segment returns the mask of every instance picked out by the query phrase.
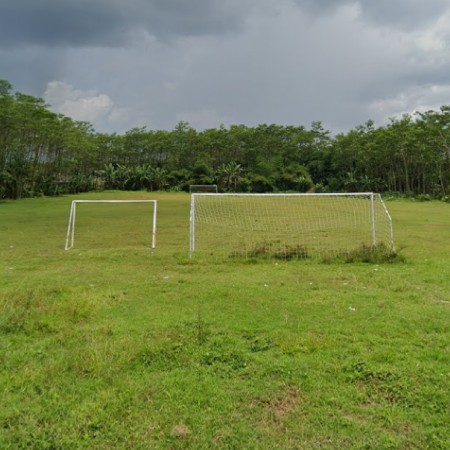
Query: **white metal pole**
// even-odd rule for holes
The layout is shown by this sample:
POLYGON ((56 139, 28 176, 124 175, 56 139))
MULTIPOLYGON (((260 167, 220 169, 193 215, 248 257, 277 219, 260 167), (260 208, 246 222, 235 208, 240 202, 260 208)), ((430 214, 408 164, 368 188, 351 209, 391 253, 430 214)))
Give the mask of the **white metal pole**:
POLYGON ((153 218, 152 237, 152 250, 155 249, 156 241, 156 236, 157 218, 157 202, 155 199, 154 204, 153 218))
POLYGON ((66 236, 65 245, 65 250, 68 250, 69 248, 69 240, 71 233, 72 222, 73 210, 73 206, 74 204, 72 200, 70 211, 68 224, 66 236))
POLYGON ((380 200, 386 214, 388 218, 390 229, 390 250, 394 252, 395 252, 394 239, 393 225, 393 221, 391 216, 380 194, 380 200))
POLYGON ((370 194, 371 206, 371 212, 372 232, 372 246, 375 247, 376 245, 376 233, 375 214, 374 195, 373 193, 370 194))
POLYGON ((73 211, 72 220, 71 239, 71 249, 74 245, 74 234, 75 228, 76 210, 76 205, 77 201, 73 201, 73 211))
POLYGON ((253 196, 278 197, 339 197, 370 196, 374 193, 370 192, 352 192, 350 193, 267 193, 263 194, 259 193, 195 193, 196 196, 205 196, 228 197, 249 197, 253 196))
POLYGON ((189 256, 191 259, 195 248, 195 194, 191 195, 190 217, 190 239, 189 256))

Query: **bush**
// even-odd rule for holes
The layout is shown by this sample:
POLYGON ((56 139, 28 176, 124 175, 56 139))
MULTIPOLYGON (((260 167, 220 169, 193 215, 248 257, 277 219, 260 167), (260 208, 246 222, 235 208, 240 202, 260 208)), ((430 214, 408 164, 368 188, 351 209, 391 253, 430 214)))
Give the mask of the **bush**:
POLYGON ((237 258, 241 257, 248 258, 276 259, 281 260, 297 260, 310 258, 306 247, 301 245, 282 245, 279 241, 271 242, 265 242, 257 243, 249 250, 237 250, 231 253, 230 257, 237 258))
POLYGON ((416 200, 419 201, 423 202, 427 201, 431 201, 432 199, 432 197, 428 194, 420 194, 416 196, 416 200))
POLYGON ((343 262, 348 263, 361 262, 375 264, 401 262, 405 261, 404 257, 400 255, 395 251, 390 249, 385 244, 379 244, 374 246, 362 244, 360 247, 354 250, 346 252, 342 252, 333 257, 323 259, 323 262, 328 263, 335 262, 343 262))
POLYGON ((251 192, 258 193, 274 192, 274 186, 271 180, 268 178, 262 175, 255 175, 250 178, 250 182, 251 192))

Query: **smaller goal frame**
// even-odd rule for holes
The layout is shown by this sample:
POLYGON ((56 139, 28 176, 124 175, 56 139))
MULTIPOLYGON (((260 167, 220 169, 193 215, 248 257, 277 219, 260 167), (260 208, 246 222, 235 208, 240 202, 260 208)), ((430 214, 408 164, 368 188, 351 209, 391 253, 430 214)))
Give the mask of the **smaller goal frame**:
POLYGON ((156 238, 157 216, 157 200, 72 200, 71 205, 67 230, 65 244, 65 250, 68 250, 74 247, 75 228, 76 218, 76 205, 79 203, 151 203, 155 206, 153 207, 152 228, 152 238, 151 249, 154 250, 156 246, 156 238))
POLYGON ((191 194, 206 193, 210 193, 217 194, 218 192, 218 185, 216 184, 192 184, 194 185, 189 185, 189 193, 191 194), (195 191, 195 188, 206 188, 206 189, 210 188, 212 190, 210 191, 195 191))

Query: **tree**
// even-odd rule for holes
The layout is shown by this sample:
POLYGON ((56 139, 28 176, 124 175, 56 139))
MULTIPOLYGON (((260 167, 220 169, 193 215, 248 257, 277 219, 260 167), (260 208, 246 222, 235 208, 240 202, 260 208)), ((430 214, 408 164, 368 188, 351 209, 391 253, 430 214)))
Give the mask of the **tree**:
POLYGON ((218 182, 219 186, 226 191, 237 191, 237 186, 243 175, 243 169, 242 165, 233 161, 229 163, 223 165, 219 167, 217 174, 218 182))

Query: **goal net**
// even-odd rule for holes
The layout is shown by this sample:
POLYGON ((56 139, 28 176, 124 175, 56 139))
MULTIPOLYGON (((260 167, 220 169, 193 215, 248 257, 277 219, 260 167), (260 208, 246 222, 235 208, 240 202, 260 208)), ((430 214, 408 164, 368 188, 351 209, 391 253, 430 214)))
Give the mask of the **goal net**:
POLYGON ((190 185, 189 188, 189 192, 192 193, 216 193, 218 192, 218 188, 216 184, 211 184, 209 185, 190 185))
POLYGON ((372 193, 318 194, 203 194, 199 193, 191 195, 190 230, 190 257, 195 253, 202 253, 220 256, 254 257, 263 256, 287 259, 314 257, 325 257, 348 253, 364 246, 370 248, 381 244, 393 252, 393 240, 392 221, 388 211, 380 195, 372 193))
POLYGON ((73 248, 76 242, 77 248, 101 248, 146 247, 155 248, 156 238, 157 200, 74 200, 71 204, 65 244, 65 250, 73 248))

